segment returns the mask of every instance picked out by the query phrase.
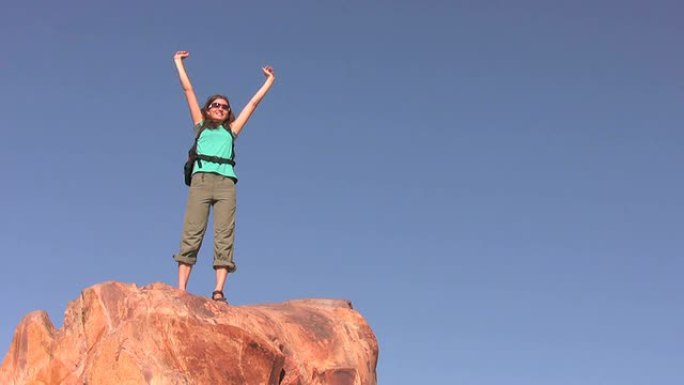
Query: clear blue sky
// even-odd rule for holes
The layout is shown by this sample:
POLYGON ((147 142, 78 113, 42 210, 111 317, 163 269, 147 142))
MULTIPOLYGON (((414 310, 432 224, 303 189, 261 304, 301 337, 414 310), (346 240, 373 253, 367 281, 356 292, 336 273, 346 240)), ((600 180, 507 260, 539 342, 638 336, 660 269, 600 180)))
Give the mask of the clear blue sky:
MULTIPOLYGON (((143 285, 157 281, 175 284, 176 267, 170 256, 177 251, 187 191, 182 179, 182 165, 192 139, 191 122, 172 62, 175 50, 190 50, 187 68, 200 99, 218 92, 227 94, 236 108, 243 106, 262 83, 261 65, 274 65, 278 79, 237 142, 238 183, 237 273, 230 276, 226 293, 235 305, 266 303, 306 297, 350 298, 372 327, 380 342, 379 380, 380 384, 571 385, 681 384, 684 380, 684 181, 684 54, 682 48, 684 4, 680 1, 257 1, 29 1, 7 1, 0 16, 1 200, 0 243, 4 260, 1 279, 0 352, 6 352, 17 324, 26 313, 43 308, 60 327, 65 307, 84 288, 110 279, 143 285)), ((213 288, 212 237, 208 236, 188 288, 197 295, 208 295, 213 288)))

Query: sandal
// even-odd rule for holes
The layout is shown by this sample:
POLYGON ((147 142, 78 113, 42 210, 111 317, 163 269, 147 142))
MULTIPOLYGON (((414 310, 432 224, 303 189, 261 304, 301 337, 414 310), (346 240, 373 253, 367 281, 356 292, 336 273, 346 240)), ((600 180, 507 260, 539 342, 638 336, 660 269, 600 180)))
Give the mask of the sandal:
POLYGON ((227 304, 227 300, 222 291, 213 291, 212 294, 211 299, 218 302, 226 302, 227 304))

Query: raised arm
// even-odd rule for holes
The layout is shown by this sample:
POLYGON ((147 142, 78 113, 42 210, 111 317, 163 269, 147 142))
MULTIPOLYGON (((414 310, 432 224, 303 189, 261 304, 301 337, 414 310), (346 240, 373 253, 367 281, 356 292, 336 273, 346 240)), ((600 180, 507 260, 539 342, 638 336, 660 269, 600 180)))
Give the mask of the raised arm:
POLYGON ((202 120, 202 116, 200 107, 185 68, 183 60, 191 55, 186 51, 177 51, 174 56, 174 62, 176 66, 181 84, 189 107, 192 119, 194 125, 197 125, 202 120))
POLYGON ((261 68, 266 78, 265 82, 242 110, 236 119, 230 124, 231 131, 236 135, 238 135, 253 113, 260 102, 270 89, 275 81, 275 74, 273 68, 269 66, 261 68))

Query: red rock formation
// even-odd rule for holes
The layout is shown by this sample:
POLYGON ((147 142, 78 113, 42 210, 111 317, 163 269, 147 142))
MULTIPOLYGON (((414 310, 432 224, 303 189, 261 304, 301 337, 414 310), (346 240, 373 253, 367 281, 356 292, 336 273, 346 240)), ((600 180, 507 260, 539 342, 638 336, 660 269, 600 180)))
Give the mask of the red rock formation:
POLYGON ((45 312, 38 311, 28 314, 18 326, 11 347, 0 368, 0 385, 135 385, 139 384, 162 385, 245 385, 376 385, 377 341, 369 326, 347 301, 319 299, 297 300, 272 305, 232 306, 182 292, 158 282, 141 288, 131 284, 108 282, 84 290, 79 298, 67 305, 63 329, 56 330, 45 312))

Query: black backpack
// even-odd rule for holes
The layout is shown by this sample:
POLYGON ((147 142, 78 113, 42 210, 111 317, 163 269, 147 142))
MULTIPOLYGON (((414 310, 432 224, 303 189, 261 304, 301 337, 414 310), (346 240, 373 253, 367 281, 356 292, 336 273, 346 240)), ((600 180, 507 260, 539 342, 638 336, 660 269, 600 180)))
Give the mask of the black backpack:
POLYGON ((235 153, 234 142, 235 144, 235 136, 230 129, 225 128, 230 134, 232 138, 232 143, 233 145, 231 153, 231 158, 224 158, 213 156, 209 156, 197 153, 197 144, 200 136, 204 129, 202 126, 198 131, 193 144, 188 153, 188 158, 184 165, 184 176, 186 185, 190 187, 195 162, 197 161, 199 168, 202 168, 202 160, 215 163, 235 165, 234 159, 235 153))

